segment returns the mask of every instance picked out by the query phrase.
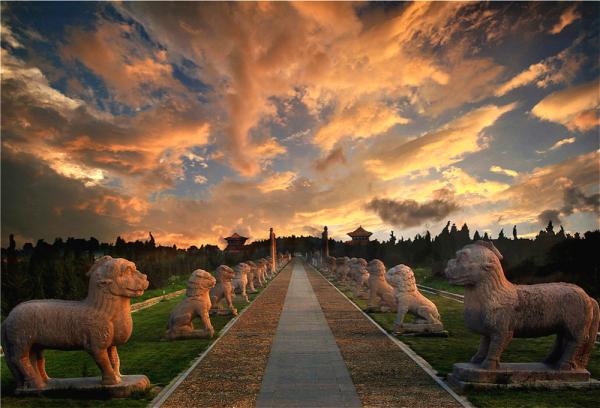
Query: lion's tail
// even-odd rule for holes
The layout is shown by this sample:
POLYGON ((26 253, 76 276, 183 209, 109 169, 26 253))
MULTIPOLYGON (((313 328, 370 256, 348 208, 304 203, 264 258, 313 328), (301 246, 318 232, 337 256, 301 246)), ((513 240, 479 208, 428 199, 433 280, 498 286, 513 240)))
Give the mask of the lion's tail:
POLYGON ((600 308, 598 304, 595 299, 590 298, 589 303, 591 307, 592 317, 590 324, 588 328, 588 338, 583 347, 580 357, 579 366, 583 368, 587 367, 596 339, 598 333, 600 322, 600 308))

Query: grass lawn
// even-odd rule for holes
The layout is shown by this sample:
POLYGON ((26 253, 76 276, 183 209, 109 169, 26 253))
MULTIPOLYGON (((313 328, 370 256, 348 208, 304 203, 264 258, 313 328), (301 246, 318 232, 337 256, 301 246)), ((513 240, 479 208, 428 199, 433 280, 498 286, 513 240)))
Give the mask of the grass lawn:
MULTIPOLYGON (((427 361, 443 378, 452 370, 452 365, 457 362, 468 362, 478 348, 479 336, 468 331, 464 325, 463 312, 463 304, 440 296, 425 294, 436 304, 441 315, 445 328, 450 334, 448 338, 432 337, 418 337, 404 336, 398 337, 427 361)), ((470 391, 465 394, 473 404, 479 407, 594 407, 600 406, 600 390, 561 390, 557 391, 535 390, 508 390, 506 391, 470 391)), ((531 339, 514 339, 502 356, 502 362, 522 362, 541 361, 550 350, 554 341, 554 336, 531 339)), ((390 332, 395 318, 395 313, 370 313, 371 317, 390 332)), ((600 379, 600 350, 596 344, 588 368, 594 378, 600 379)), ((364 310, 368 301, 354 299, 350 290, 342 290, 345 294, 364 310)))
POLYGON ((153 289, 145 291, 143 295, 137 298, 132 298, 132 304, 141 302, 151 298, 167 294, 181 289, 185 289, 189 275, 174 275, 169 278, 169 283, 162 288, 158 289, 153 289))
MULTIPOLYGON (((166 331, 167 321, 172 308, 182 299, 183 295, 176 298, 165 300, 149 308, 139 311, 132 315, 134 330, 129 342, 119 348, 122 374, 145 374, 154 386, 164 387, 175 377, 189 366, 193 359, 206 349, 212 340, 193 339, 168 342, 161 340, 166 331)), ((65 397, 14 397, 15 383, 2 357, 1 365, 2 407, 145 407, 154 396, 155 392, 150 392, 125 399, 108 399, 104 400, 78 399, 65 397)), ((62 378, 100 375, 99 370, 91 357, 83 351, 63 351, 47 350, 45 353, 47 361, 47 372, 52 377, 62 378)), ((215 339, 219 332, 230 319, 230 317, 212 315, 211 320, 216 332, 215 339)), ((240 313, 247 305, 239 303, 235 305, 240 313)), ((252 294, 249 299, 253 300, 258 294, 252 294)))
POLYGON ((464 294, 464 287, 449 284, 446 278, 438 276, 434 276, 432 273, 431 268, 414 268, 413 270, 417 283, 437 289, 459 294, 464 294))

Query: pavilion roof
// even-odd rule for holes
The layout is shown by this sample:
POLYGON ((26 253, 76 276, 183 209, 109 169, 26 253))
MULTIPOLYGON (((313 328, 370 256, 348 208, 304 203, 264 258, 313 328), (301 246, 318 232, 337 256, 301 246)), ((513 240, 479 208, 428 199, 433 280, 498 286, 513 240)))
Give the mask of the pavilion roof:
POLYGON ((244 237, 236 233, 234 233, 229 237, 223 238, 228 241, 231 240, 246 240, 249 238, 245 237, 244 237))
POLYGON ((360 226, 357 229, 351 232, 347 233, 350 237, 370 237, 372 234, 372 232, 367 231, 360 226))

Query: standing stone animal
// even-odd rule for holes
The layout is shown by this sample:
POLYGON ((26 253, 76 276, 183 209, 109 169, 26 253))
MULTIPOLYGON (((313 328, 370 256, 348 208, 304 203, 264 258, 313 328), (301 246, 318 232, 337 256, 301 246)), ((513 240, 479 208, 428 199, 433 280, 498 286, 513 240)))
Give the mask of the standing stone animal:
POLYGON ((369 277, 369 273, 367 269, 367 261, 362 258, 356 258, 351 267, 351 275, 354 285, 353 293, 356 298, 363 299, 367 299, 367 295, 365 291, 368 289, 369 277))
POLYGON ((433 302, 421 294, 417 288, 414 273, 410 267, 401 264, 389 269, 386 273, 386 280, 394 289, 394 294, 396 301, 397 316, 394 325, 395 329, 401 329, 407 325, 403 323, 406 313, 412 313, 415 317, 414 325, 409 326, 413 328, 418 325, 427 325, 431 327, 430 331, 441 331, 443 328, 437 308, 433 302))
POLYGON ((391 310, 396 311, 397 302, 394 293, 394 288, 387 282, 385 277, 386 271, 385 265, 379 259, 375 259, 368 263, 367 267, 369 274, 369 293, 368 310, 373 311, 377 310, 385 312, 391 310))
POLYGON ((349 272, 350 264, 350 259, 347 257, 338 257, 336 260, 336 271, 337 279, 342 282, 345 281, 349 272))
POLYGON ((248 273, 251 267, 245 263, 238 263, 234 268, 235 275, 232 282, 234 293, 242 296, 246 303, 249 303, 249 299, 247 293, 248 277, 248 273))
POLYGON ((212 338, 214 334, 214 330, 209 317, 209 311, 211 307, 210 290, 216 286, 216 279, 208 272, 201 269, 196 269, 191 275, 187 283, 186 296, 172 311, 170 315, 167 327, 167 339, 172 340, 192 338, 212 338), (195 330, 193 323, 194 317, 199 317, 203 325, 203 329, 195 330))
POLYGON ((250 261, 246 261, 245 264, 248 265, 248 273, 247 271, 246 275, 248 278, 248 284, 246 287, 246 292, 249 293, 257 293, 254 283, 256 275, 256 265, 254 262, 250 261))
POLYGON ((102 385, 114 385, 121 382, 120 362, 116 347, 125 344, 132 334, 132 321, 130 313, 130 299, 141 296, 149 284, 146 275, 138 271, 134 263, 124 259, 105 256, 95 262, 87 274, 90 278, 87 299, 80 301, 52 300, 34 300, 21 303, 14 308, 2 324, 2 345, 5 355, 6 362, 17 383, 17 389, 28 390, 44 390, 49 380, 45 368, 44 349, 73 350, 84 350, 92 356, 102 373, 102 385))
POLYGON ((231 268, 226 265, 220 265, 217 269, 215 275, 217 284, 210 291, 210 297, 212 305, 211 309, 211 313, 228 314, 237 315, 237 310, 233 304, 233 288, 232 281, 236 273, 231 268), (228 311, 221 308, 221 304, 224 299, 228 307, 228 311))
POLYGON ((586 294, 584 290, 575 285, 564 283, 551 283, 531 285, 514 285, 506 279, 501 263, 502 256, 490 241, 477 241, 456 252, 456 257, 448 262, 445 273, 450 283, 465 287, 465 302, 464 315, 466 326, 471 330, 482 335, 479 349, 470 361, 486 369, 497 369, 501 355, 513 337, 539 337, 553 334, 557 335, 554 347, 544 362, 561 370, 586 369, 598 330, 600 316, 598 303, 586 294))

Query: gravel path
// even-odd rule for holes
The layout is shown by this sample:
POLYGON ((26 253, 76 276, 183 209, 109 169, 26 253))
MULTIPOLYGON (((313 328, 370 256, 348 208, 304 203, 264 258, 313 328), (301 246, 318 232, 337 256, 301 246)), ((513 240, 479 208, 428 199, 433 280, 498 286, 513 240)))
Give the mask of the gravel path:
POLYGON ((264 291, 248 308, 232 327, 173 393, 162 406, 169 407, 254 407, 260 388, 287 291, 292 269, 292 262, 268 285, 264 291))
POLYGON ((311 268, 306 267, 308 277, 345 361, 363 406, 370 407, 460 407, 457 401, 437 384, 410 358, 321 276, 311 268))

